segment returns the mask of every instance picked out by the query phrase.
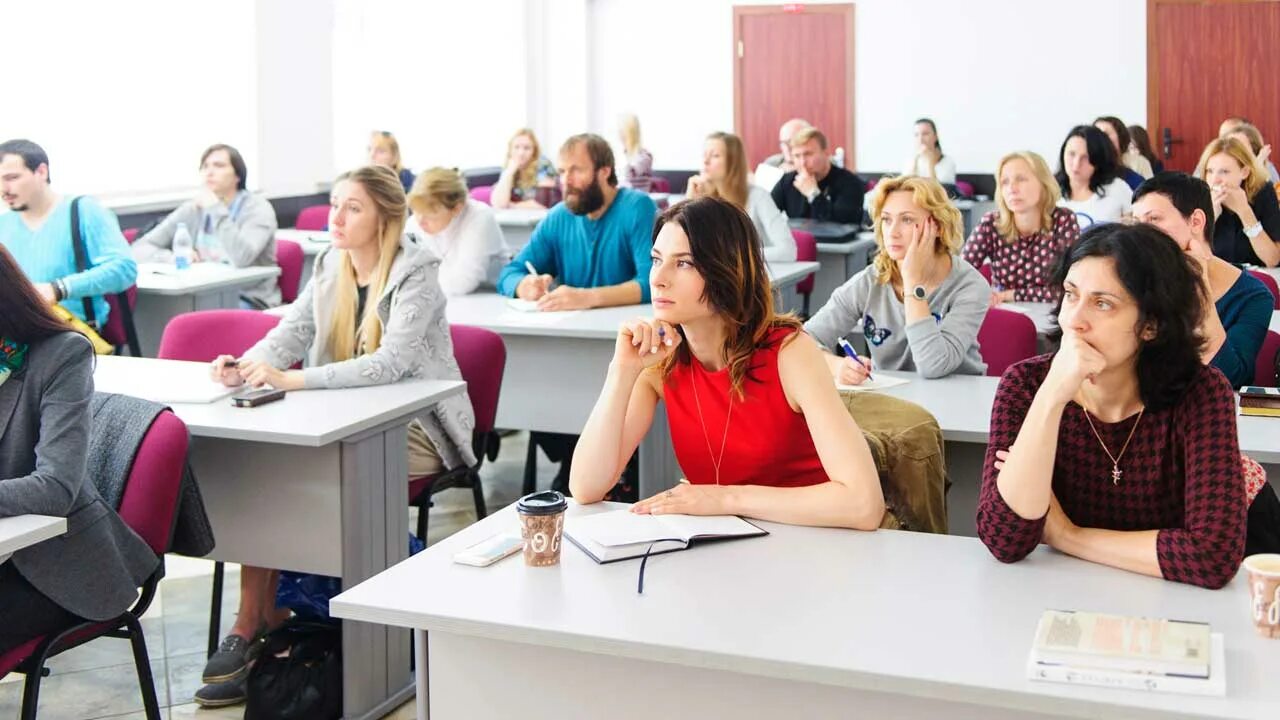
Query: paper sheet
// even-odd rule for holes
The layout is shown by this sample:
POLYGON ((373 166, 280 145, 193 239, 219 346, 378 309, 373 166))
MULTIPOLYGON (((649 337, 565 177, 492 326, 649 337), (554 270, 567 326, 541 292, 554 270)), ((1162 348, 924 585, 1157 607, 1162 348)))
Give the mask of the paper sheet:
POLYGON ((848 385, 836 383, 838 391, 867 392, 884 390, 906 384, 910 381, 908 379, 895 377, 884 375, 880 375, 869 379, 858 385, 848 385))

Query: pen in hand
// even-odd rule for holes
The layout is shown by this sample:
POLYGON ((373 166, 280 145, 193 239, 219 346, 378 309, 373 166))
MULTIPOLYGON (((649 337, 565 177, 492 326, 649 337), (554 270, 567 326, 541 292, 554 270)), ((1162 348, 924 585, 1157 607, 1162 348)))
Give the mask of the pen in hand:
POLYGON ((869 369, 866 364, 860 357, 851 344, 845 338, 839 338, 838 342, 848 357, 863 366, 867 371, 867 380, 874 380, 869 369))

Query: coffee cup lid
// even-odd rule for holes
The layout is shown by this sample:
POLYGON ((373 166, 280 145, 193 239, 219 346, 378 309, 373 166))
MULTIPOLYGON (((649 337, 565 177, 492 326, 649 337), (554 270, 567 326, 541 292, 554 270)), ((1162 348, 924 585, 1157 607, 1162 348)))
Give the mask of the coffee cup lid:
POLYGON ((543 515, 556 514, 564 511, 567 507, 567 500, 562 493, 552 490, 548 490, 530 494, 523 497, 517 502, 517 511, 522 514, 535 515, 543 515))

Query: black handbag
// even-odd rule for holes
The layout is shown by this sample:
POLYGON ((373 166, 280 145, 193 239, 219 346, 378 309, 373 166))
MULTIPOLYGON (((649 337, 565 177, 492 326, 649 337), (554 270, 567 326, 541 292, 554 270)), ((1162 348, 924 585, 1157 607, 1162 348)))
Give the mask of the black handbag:
POLYGON ((341 624, 292 620, 265 635, 261 649, 246 681, 247 702, 244 715, 245 720, 337 720, 343 715, 342 684, 341 624))

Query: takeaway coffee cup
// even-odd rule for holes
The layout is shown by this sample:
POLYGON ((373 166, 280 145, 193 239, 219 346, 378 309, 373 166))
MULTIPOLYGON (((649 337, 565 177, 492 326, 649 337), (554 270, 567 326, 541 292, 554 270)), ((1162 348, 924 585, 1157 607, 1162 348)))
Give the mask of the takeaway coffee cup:
POLYGON ((564 517, 568 502, 559 491, 543 491, 524 496, 517 502, 517 511, 521 521, 521 532, 524 543, 523 556, 527 566, 548 566, 558 564, 560 559, 564 517))
POLYGON ((1280 554, 1256 554, 1246 558, 1243 563, 1247 573, 1250 602, 1250 615, 1258 633, 1265 637, 1272 638, 1280 637, 1280 554))

